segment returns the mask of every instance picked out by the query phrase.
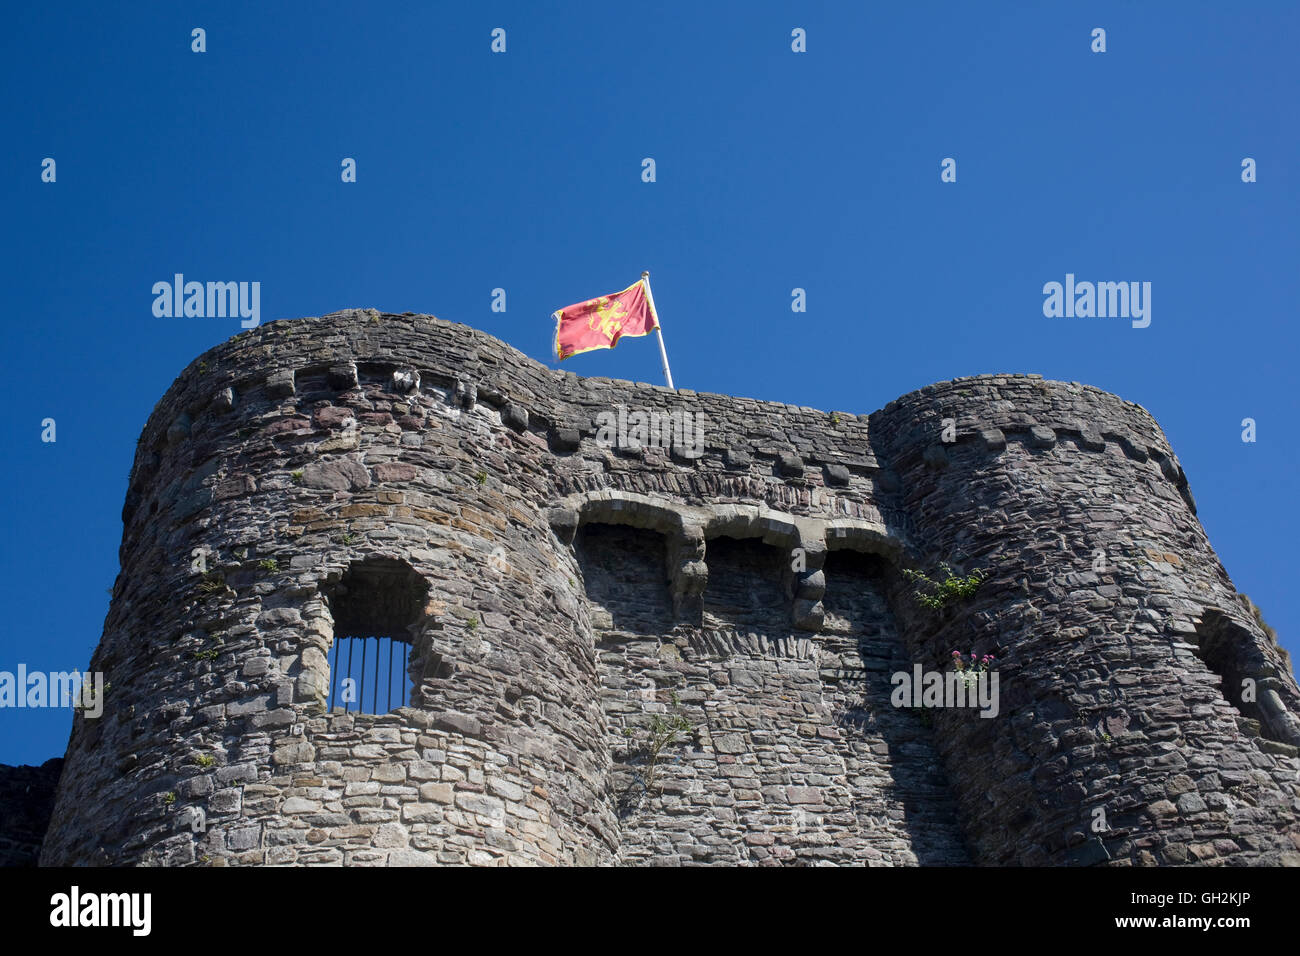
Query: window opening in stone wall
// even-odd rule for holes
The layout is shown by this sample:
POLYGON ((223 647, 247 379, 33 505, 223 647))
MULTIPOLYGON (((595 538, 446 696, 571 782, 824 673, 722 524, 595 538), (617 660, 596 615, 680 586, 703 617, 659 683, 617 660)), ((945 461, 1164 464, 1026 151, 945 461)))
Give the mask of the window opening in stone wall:
POLYGON ((1295 743, 1282 725, 1286 723, 1284 706, 1278 701, 1274 704, 1272 715, 1264 703, 1270 697, 1276 701, 1276 694, 1260 681, 1272 669, 1254 642, 1254 637, 1250 632, 1216 609, 1208 609, 1195 627, 1197 642, 1195 653, 1220 680, 1218 688, 1230 705, 1250 723, 1246 729, 1254 736, 1267 738, 1282 743, 1295 743))
POLYGON ((335 634, 330 656, 329 709, 380 715, 411 704, 416 690, 411 676, 413 648, 412 639, 424 617, 428 585, 409 565, 394 559, 373 559, 354 563, 328 593, 335 634))
POLYGON ((332 711, 337 705, 347 712, 355 710, 361 713, 380 714, 408 705, 412 689, 412 683, 408 672, 410 644, 392 636, 345 636, 334 640, 329 706, 332 711))

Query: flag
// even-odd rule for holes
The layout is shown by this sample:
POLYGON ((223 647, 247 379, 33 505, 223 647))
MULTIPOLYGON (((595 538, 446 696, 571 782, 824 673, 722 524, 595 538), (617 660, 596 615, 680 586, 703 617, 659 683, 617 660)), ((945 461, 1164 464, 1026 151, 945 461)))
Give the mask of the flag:
POLYGON ((575 354, 602 348, 613 348, 622 336, 641 337, 658 328, 658 320, 644 277, 623 291, 574 304, 552 313, 556 321, 555 352, 561 361, 575 354))

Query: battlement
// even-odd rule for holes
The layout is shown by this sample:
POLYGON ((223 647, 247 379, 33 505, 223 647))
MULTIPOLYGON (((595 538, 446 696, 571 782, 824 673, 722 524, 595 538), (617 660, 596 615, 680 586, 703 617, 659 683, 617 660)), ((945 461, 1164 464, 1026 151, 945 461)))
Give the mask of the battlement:
POLYGON ((1299 863, 1300 688, 1233 588, 1198 523, 1186 475, 1156 422, 1143 408, 1089 386, 1018 375, 982 375, 924 387, 870 414, 835 412, 552 371, 486 334, 429 316, 356 310, 256 327, 204 353, 166 391, 142 432, 123 509, 122 571, 94 662, 114 688, 99 721, 76 718, 43 863, 267 864, 720 863, 1299 863), (332 712, 332 647, 370 614, 409 643, 412 700, 386 714, 332 712), (953 709, 916 710, 891 704, 891 675, 944 668, 953 649, 997 654, 1002 698, 996 720, 953 709), (963 606, 932 613, 915 602, 902 570, 946 563, 987 576, 963 606), (655 759, 644 745, 656 716, 689 727, 655 759), (371 596, 344 609, 359 580, 371 596))

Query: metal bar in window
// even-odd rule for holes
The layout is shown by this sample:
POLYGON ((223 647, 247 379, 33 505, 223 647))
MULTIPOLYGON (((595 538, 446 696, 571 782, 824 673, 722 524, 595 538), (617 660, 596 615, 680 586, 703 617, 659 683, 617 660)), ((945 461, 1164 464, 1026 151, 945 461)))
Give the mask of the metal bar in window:
POLYGON ((378 713, 377 708, 377 692, 379 681, 379 669, 380 649, 382 638, 376 637, 375 673, 374 680, 374 686, 372 692, 372 713, 378 713))
POLYGON ((358 713, 364 712, 364 682, 366 667, 366 657, 368 646, 368 640, 361 638, 363 653, 360 670, 360 684, 358 696, 358 713))
MULTIPOLYGON (((351 679, 352 655, 355 639, 347 637, 349 650, 346 681, 351 679)), ((350 703, 347 692, 347 685, 345 682, 345 694, 344 698, 345 708, 345 713, 348 712, 350 703)))
POLYGON ((404 643, 403 648, 403 665, 402 694, 403 706, 407 706, 407 682, 409 678, 408 664, 407 662, 409 645, 404 643))
POLYGON ((388 665, 388 681, 387 704, 388 710, 392 711, 392 683, 393 657, 394 643, 392 637, 389 638, 390 650, 388 665))

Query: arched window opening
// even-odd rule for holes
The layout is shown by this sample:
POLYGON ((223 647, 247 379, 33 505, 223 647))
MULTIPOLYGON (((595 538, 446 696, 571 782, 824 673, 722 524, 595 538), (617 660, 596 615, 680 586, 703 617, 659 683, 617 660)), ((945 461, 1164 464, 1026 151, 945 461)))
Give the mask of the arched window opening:
POLYGON ((429 585, 406 562, 390 559, 371 559, 353 563, 327 596, 334 621, 334 639, 330 654, 329 709, 379 715, 412 704, 416 689, 412 678, 414 655, 413 640, 423 621, 429 585))
POLYGON ((1294 745, 1300 742, 1297 732, 1300 725, 1286 710, 1276 692, 1269 689, 1259 678, 1275 671, 1267 662, 1250 632, 1217 609, 1206 610, 1196 627, 1197 655, 1220 680, 1220 691, 1231 705, 1258 728, 1257 735, 1281 743, 1294 745))

